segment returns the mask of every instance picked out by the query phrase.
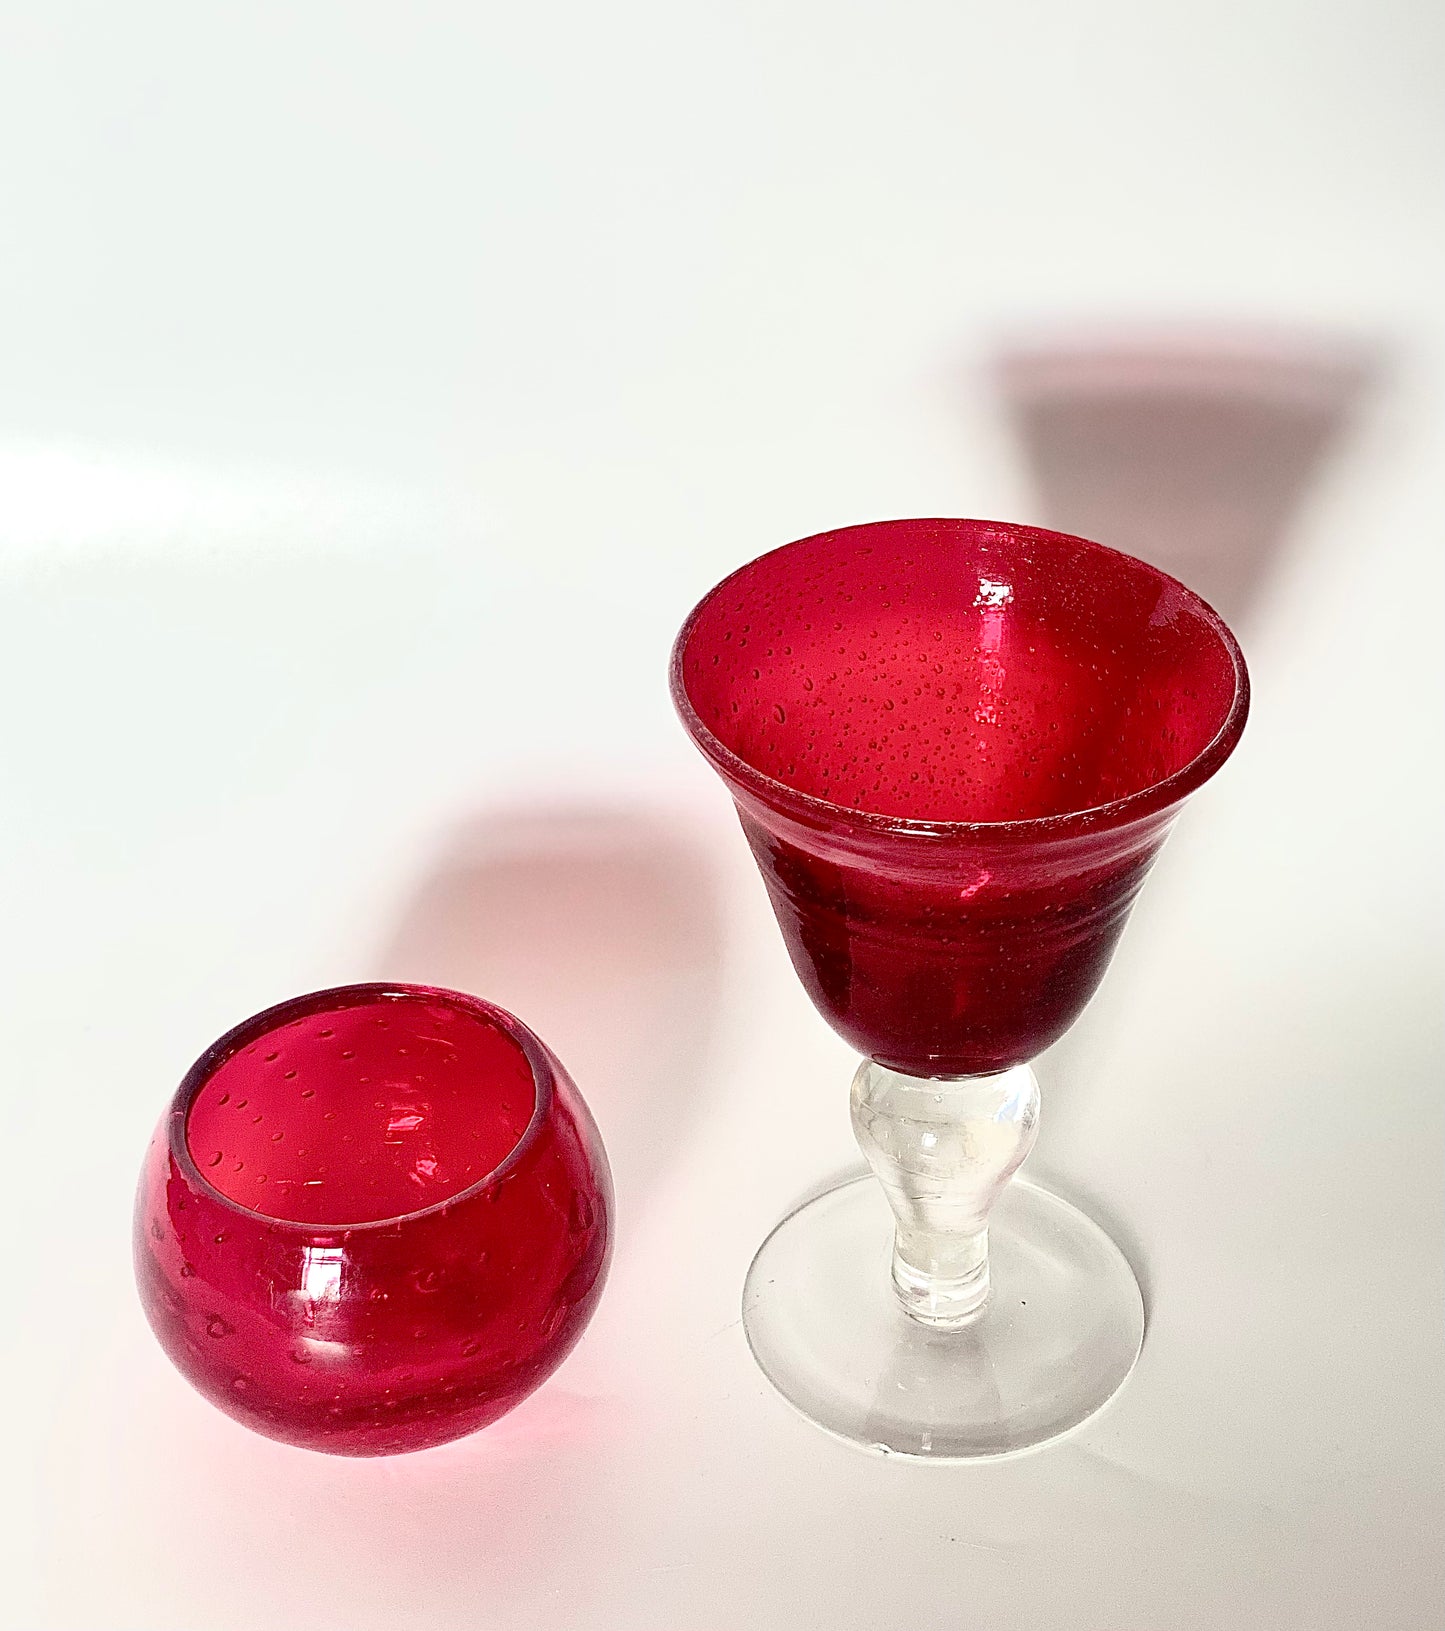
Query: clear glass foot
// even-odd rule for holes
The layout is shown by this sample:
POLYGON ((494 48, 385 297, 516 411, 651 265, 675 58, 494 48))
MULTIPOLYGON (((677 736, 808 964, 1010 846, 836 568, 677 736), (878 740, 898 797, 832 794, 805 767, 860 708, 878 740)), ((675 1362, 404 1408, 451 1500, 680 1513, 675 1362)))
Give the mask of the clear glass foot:
POLYGON ((797 1209, 764 1243, 750 1270, 744 1294, 743 1322, 755 1357, 774 1385, 808 1418, 846 1440, 885 1452, 946 1459, 997 1457, 1040 1445, 1075 1428, 1099 1410, 1128 1376, 1142 1347, 1145 1311, 1134 1272, 1107 1234, 1072 1205, 1014 1176, 1036 1139, 1039 1110, 1038 1082, 1027 1064, 985 1076, 956 1079, 914 1077, 865 1060, 855 1076, 851 1095, 853 1128, 874 1175, 843 1183, 797 1209))
POLYGON ((944 1460, 998 1458, 1042 1445, 1079 1427, 1103 1407, 1130 1374, 1142 1345, 1145 1312, 1137 1280, 1124 1256, 1099 1226, 1067 1202, 1021 1178, 1008 1183, 991 1211, 988 1235, 989 1295, 971 1319, 951 1330, 928 1324, 905 1313, 892 1273, 895 1219, 882 1186, 867 1174, 827 1191, 787 1217, 762 1245, 747 1274, 742 1320, 755 1358, 773 1385, 803 1416, 839 1437, 873 1451, 944 1460))

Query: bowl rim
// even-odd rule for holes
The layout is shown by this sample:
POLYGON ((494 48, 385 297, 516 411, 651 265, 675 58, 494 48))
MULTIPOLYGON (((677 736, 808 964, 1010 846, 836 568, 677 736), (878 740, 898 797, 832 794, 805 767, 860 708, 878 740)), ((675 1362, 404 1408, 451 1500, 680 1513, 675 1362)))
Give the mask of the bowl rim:
POLYGON ((523 1162, 550 1115, 557 1085, 555 1062, 542 1040, 512 1013, 482 998, 448 988, 398 981, 353 983, 300 994, 258 1012, 231 1028, 202 1052, 183 1077, 167 1112, 169 1155, 189 1185, 205 1193, 209 1200, 239 1216, 262 1223, 273 1233, 293 1232, 305 1236, 390 1230, 453 1209, 503 1181, 523 1162), (238 1202, 211 1183, 191 1155, 187 1133, 189 1115, 194 1102, 219 1067, 246 1046, 296 1020, 378 1001, 423 1000, 437 1001, 490 1023, 513 1043, 529 1064, 534 1086, 534 1108, 525 1127, 504 1158, 485 1175, 452 1194, 415 1210, 362 1221, 307 1221, 271 1215, 238 1202))
POLYGON ((1181 803, 1221 767, 1236 747, 1248 715, 1250 700, 1249 674, 1237 638, 1211 605, 1178 579, 1139 558, 1079 536, 1021 524, 978 519, 921 517, 870 522, 826 530, 782 545, 743 564, 708 590, 689 612, 673 644, 668 668, 673 704, 690 736, 728 782, 740 785, 771 808, 792 815, 810 825, 841 826, 862 834, 944 840, 1030 842, 1124 827, 1181 803), (962 537, 974 541, 996 537, 1070 547, 1122 560, 1149 577, 1178 591, 1216 636, 1231 662, 1235 690, 1222 722, 1210 741, 1187 763, 1163 779, 1115 800, 1078 810, 999 822, 934 820, 894 816, 865 811, 794 789, 748 762, 721 741, 699 715, 687 691, 683 672, 686 652, 697 623, 715 598, 765 560, 820 541, 895 532, 934 529, 934 543, 962 537))

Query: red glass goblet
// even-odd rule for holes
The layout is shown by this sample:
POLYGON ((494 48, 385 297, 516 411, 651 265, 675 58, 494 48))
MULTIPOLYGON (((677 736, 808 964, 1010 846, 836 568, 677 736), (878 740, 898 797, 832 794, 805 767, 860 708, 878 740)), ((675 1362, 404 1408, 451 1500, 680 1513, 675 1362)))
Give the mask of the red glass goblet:
POLYGON ((608 1162, 592 1118, 565 1070, 540 1040, 512 1015, 475 997, 419 986, 370 984, 305 995, 259 1014, 218 1040, 188 1072, 150 1144, 137 1194, 134 1240, 138 1287, 152 1329, 179 1370, 211 1401, 250 1428, 297 1445, 347 1455, 389 1454, 436 1445, 486 1426, 522 1400, 552 1372, 578 1340, 600 1297, 610 1257, 612 1196, 608 1162))
POLYGON ((1249 702, 1246 668, 1234 637, 1204 601, 1152 566, 1085 540, 1035 529, 975 521, 917 520, 861 526, 803 539, 746 565, 710 592, 688 618, 673 650, 672 694, 686 727, 729 787, 800 978, 826 1020, 866 1056, 852 1086, 853 1127, 876 1175, 835 1188, 786 1219, 758 1253, 744 1295, 744 1325, 762 1369, 802 1412, 848 1440, 919 1456, 970 1457, 1006 1454, 1060 1435, 1097 1411, 1129 1374, 1143 1339, 1143 1305, 1133 1272, 1108 1237, 1076 1208, 1013 1175, 1037 1136, 1038 1088, 1029 1062, 1068 1028, 1098 985, 1146 873, 1184 800, 1225 762, 1241 734, 1249 702))

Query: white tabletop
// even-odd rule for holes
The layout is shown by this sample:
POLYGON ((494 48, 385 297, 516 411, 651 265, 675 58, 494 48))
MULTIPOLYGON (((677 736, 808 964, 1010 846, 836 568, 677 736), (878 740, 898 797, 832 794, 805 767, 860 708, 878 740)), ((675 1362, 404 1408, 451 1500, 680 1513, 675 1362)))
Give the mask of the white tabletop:
POLYGON ((1430 1627, 1445 1613, 1441 942, 1440 731, 1445 239, 1436 16, 1409 4, 914 6, 186 6, 7 5, 0 82, 0 794, 7 1148, 0 1625, 121 1631, 460 1628, 1430 1627), (850 1160, 847 1054, 793 977, 724 794, 671 719, 663 673, 673 628, 715 577, 772 544, 833 524, 909 513, 1044 517, 989 359, 1075 323, 1301 325, 1374 352, 1377 378, 1295 504, 1242 624, 1257 700, 1241 751, 1180 822, 1095 1005, 1044 1065, 1044 1134, 1030 1170, 1092 1206, 1135 1259, 1150 1303, 1146 1351, 1124 1393, 1074 1440, 1012 1462, 968 1469, 868 1458, 796 1419, 752 1366, 737 1318, 742 1275, 761 1236, 799 1193, 850 1160), (515 1008, 558 1049, 597 1111, 619 1181, 619 1249, 598 1317, 556 1378, 500 1425, 444 1450, 377 1463, 334 1460, 260 1440, 210 1409, 171 1369, 145 1327, 129 1277, 129 1204, 143 1144, 185 1066, 230 1023, 291 992, 382 975, 463 985, 515 1008))

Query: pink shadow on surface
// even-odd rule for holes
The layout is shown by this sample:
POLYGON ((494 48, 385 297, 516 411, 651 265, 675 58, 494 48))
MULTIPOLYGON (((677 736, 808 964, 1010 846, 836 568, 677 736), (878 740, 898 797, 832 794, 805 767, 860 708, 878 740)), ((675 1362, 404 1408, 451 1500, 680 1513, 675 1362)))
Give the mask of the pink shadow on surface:
POLYGON ((720 915, 711 869, 678 823, 649 810, 577 806, 501 810, 475 818, 450 835, 407 906, 376 966, 379 976, 436 984, 476 993, 512 1011, 545 1040, 574 1078, 602 1130, 618 1191, 620 1231, 631 1227, 640 1204, 697 1118, 709 1085, 706 1056, 722 958, 720 915))
POLYGON ((1063 334, 1006 345, 995 362, 996 383, 1024 449, 1045 524, 1114 546, 1157 565, 1199 593, 1228 620, 1245 621, 1280 543, 1380 369, 1375 350, 1324 336, 1176 329, 1063 334))

